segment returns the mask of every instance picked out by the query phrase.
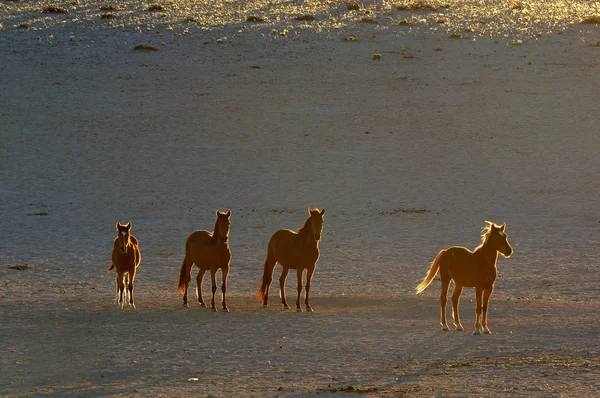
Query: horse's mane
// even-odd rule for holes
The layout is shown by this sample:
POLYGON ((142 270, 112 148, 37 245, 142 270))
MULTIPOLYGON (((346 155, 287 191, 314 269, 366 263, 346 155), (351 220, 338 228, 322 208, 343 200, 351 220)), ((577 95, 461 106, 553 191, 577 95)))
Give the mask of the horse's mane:
POLYGON ((298 235, 304 235, 309 232, 310 228, 309 221, 312 216, 312 213, 305 221, 303 225, 297 230, 298 235))
POLYGON ((482 228, 481 235, 481 244, 475 249, 478 249, 484 246, 488 241, 491 235, 492 226, 497 227, 495 228, 499 228, 501 227, 492 222, 488 221, 485 221, 487 225, 482 228))
POLYGON ((219 236, 219 227, 218 218, 217 218, 211 237, 210 242, 212 243, 216 243, 219 236))

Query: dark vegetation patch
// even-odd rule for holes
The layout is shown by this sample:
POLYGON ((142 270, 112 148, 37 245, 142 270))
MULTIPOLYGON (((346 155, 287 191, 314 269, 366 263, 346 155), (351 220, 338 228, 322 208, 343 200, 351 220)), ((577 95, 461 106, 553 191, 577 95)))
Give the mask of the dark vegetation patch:
POLYGON ((249 22, 258 23, 262 23, 266 22, 266 19, 264 17, 253 15, 246 17, 246 21, 249 22))
POLYGON ((463 37, 463 35, 459 33, 452 33, 449 37, 452 39, 462 39, 463 37))
POLYGON ((28 213, 27 216, 47 216, 50 214, 46 212, 39 212, 37 213, 28 213))
POLYGON ((133 49, 133 51, 147 52, 158 51, 158 50, 155 46, 148 44, 137 44, 133 49))
POLYGON ((372 17, 368 17, 364 16, 366 17, 361 18, 361 22, 366 23, 377 24, 376 20, 372 17))
POLYGON ((54 6, 47 6, 43 8, 42 12, 45 13, 52 13, 67 14, 68 12, 65 8, 54 6))
POLYGON ((104 13, 100 15, 99 18, 104 19, 113 19, 117 17, 117 15, 112 13, 104 13))
POLYGON ((294 16, 294 20, 301 21, 313 21, 315 20, 315 16, 311 14, 302 14, 304 15, 299 15, 295 17, 294 16))
POLYGON ((593 16, 587 17, 585 18, 580 21, 580 24, 600 24, 600 16, 596 15, 597 16, 593 16))
POLYGON ((23 22, 18 25, 18 28, 23 29, 29 29, 30 27, 29 23, 23 22))
POLYGON ((398 24, 398 25, 403 26, 412 26, 412 22, 407 20, 400 20, 398 24))
POLYGON ((146 9, 146 11, 155 12, 162 12, 166 11, 166 8, 160 4, 156 3, 149 5, 146 9))
POLYGON ((408 388, 384 388, 384 389, 375 387, 369 388, 363 388, 350 386, 346 387, 333 387, 329 386, 326 388, 322 388, 318 390, 331 393, 344 393, 361 394, 394 395, 399 395, 414 392, 420 391, 420 387, 408 388))
POLYGON ((361 7, 360 3, 356 2, 349 2, 347 5, 347 9, 351 11, 356 11, 361 9, 361 7))
POLYGON ((358 38, 356 36, 352 35, 349 36, 344 38, 344 41, 347 42, 357 42, 358 40, 358 38))
POLYGON ((197 19, 191 16, 189 16, 184 19, 184 22, 188 22, 197 23, 198 21, 197 19))
POLYGON ((418 208, 398 208, 388 212, 384 211, 380 211, 380 215, 389 215, 408 214, 422 214, 431 212, 431 210, 430 209, 418 208))
POLYGON ((447 4, 437 4, 431 3, 425 0, 416 0, 418 1, 408 2, 402 3, 395 6, 396 9, 402 11, 436 11, 439 9, 449 8, 450 6, 447 4))
POLYGON ((13 265, 8 267, 9 269, 18 270, 30 270, 34 267, 28 264, 16 264, 18 265, 13 265))

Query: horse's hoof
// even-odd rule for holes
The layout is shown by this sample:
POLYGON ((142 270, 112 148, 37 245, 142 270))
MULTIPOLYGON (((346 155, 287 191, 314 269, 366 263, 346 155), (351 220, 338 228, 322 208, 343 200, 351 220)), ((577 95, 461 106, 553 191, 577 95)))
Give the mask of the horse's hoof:
POLYGON ((284 305, 283 308, 284 310, 288 310, 291 308, 287 305, 284 305))
POLYGON ((211 308, 212 312, 218 312, 217 308, 212 308, 212 310, 211 308))
POLYGON ((442 325, 442 329, 440 330, 445 331, 449 331, 449 329, 447 325, 442 325))
POLYGON ((129 306, 135 310, 136 308, 135 304, 134 303, 130 303, 129 306))
POLYGON ((456 325, 456 331, 464 331, 464 327, 462 325, 458 325, 457 327, 456 325))
POLYGON ((313 311, 312 307, 307 307, 306 310, 308 312, 313 312, 313 311))
POLYGON ((206 304, 204 303, 200 303, 200 307, 203 308, 207 307, 206 306, 206 304))
POLYGON ((486 327, 485 329, 484 327, 483 333, 486 334, 491 334, 491 331, 486 327))
POLYGON ((478 329, 477 329, 472 333, 475 335, 480 335, 481 333, 482 332, 478 329))
POLYGON ((186 303, 184 303, 183 306, 184 308, 188 308, 188 304, 186 303))
POLYGON ((303 312, 304 311, 300 308, 296 308, 298 309, 295 311, 299 312, 303 312))
POLYGON ((223 312, 229 313, 231 311, 226 307, 224 307, 223 310, 223 312))

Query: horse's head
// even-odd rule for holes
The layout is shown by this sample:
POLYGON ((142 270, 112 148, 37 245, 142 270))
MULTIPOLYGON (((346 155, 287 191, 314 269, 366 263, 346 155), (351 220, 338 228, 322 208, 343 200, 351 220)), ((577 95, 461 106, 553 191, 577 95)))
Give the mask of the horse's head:
POLYGON ((131 243, 130 237, 131 223, 124 225, 117 222, 116 227, 118 236, 117 237, 119 243, 120 249, 123 254, 127 253, 128 249, 131 243))
POLYGON ((490 226, 490 238, 489 236, 491 246, 505 257, 509 257, 513 253, 513 249, 508 240, 508 237, 505 231, 506 223, 505 223, 500 226, 498 226, 492 223, 490 226))
POLYGON ((226 212, 221 212, 217 210, 216 214, 217 216, 217 221, 216 230, 218 230, 218 234, 217 239, 223 242, 227 242, 230 230, 230 220, 231 212, 230 210, 226 212))
POLYGON ((319 208, 311 209, 309 207, 308 211, 310 218, 310 223, 313 235, 316 241, 319 241, 321 238, 323 227, 325 210, 319 211, 319 208))

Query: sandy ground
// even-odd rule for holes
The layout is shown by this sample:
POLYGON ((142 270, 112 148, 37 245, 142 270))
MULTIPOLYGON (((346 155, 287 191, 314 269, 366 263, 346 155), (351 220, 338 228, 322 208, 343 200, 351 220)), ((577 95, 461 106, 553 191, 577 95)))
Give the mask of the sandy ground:
MULTIPOLYGON (((123 2, 114 20, 101 20, 97 3, 66 4, 69 14, 42 14, 42 1, 0 2, 0 368, 0 396, 72 395, 341 396, 600 396, 600 291, 597 273, 600 221, 598 158, 599 28, 577 22, 596 12, 597 3, 576 3, 564 13, 535 14, 548 2, 530 2, 522 10, 498 1, 504 11, 499 19, 490 5, 462 1, 434 12, 400 12, 385 2, 374 2, 352 15, 341 2, 222 3, 218 10, 201 2, 160 13, 144 13, 141 3, 123 2), (491 336, 473 336, 474 306, 472 289, 465 292, 461 307, 465 333, 439 331, 438 280, 418 297, 412 292, 439 250, 452 245, 477 246, 484 219, 504 223, 515 252, 510 259, 501 258, 490 313, 491 336), (275 302, 265 310, 254 296, 270 236, 277 228, 300 228, 309 206, 327 209, 321 255, 312 286, 314 313, 284 312, 275 302), (215 209, 232 210, 230 296, 231 313, 212 313, 195 305, 183 310, 176 282, 187 236, 196 229, 212 229, 215 209), (107 274, 116 221, 132 223, 143 254, 136 285, 137 311, 121 311, 112 305, 114 274, 107 274), (291 16, 314 12, 316 22, 295 22, 291 16), (265 15, 266 23, 246 23, 246 15, 265 15), (151 44, 159 51, 135 52, 134 45, 151 44), (32 269, 20 271, 8 267, 28 263, 32 269), (196 22, 181 22, 191 14, 196 22), (463 39, 448 38, 459 31, 463 39)), ((288 278, 288 300, 293 298, 295 277, 288 278)))

